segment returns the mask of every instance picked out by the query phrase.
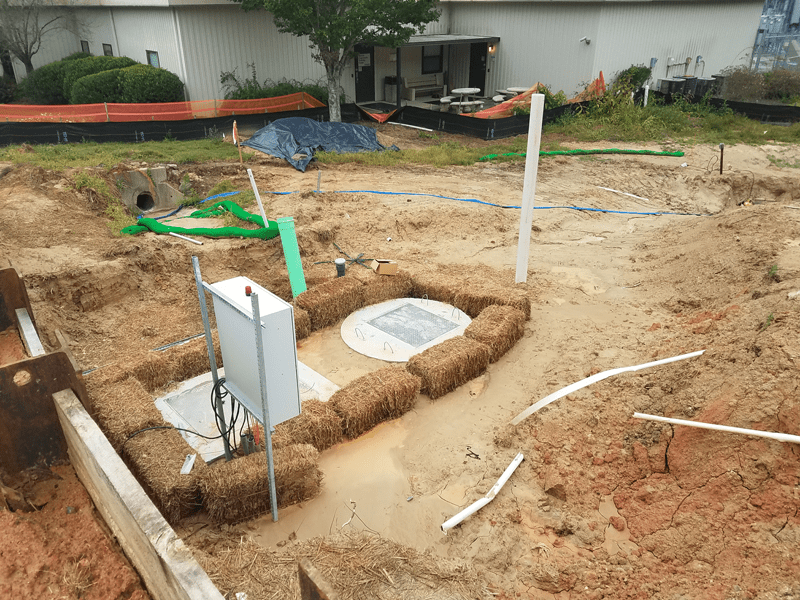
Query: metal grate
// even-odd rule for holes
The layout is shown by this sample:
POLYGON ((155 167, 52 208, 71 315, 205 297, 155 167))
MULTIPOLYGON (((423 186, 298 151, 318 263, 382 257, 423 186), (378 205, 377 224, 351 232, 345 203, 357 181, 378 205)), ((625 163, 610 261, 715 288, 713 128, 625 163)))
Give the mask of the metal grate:
POLYGON ((409 304, 405 304, 389 312, 368 321, 370 325, 416 348, 428 343, 458 327, 458 324, 436 315, 416 306, 409 304))

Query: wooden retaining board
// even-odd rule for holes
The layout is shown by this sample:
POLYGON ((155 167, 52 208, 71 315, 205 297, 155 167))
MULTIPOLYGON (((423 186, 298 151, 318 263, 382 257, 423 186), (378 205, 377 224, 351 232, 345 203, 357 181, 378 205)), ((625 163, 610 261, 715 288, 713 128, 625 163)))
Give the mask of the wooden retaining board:
POLYGON ((72 391, 64 390, 52 395, 66 440, 72 464, 99 511, 143 580, 153 600, 223 600, 223 597, 174 531, 159 512, 72 391))

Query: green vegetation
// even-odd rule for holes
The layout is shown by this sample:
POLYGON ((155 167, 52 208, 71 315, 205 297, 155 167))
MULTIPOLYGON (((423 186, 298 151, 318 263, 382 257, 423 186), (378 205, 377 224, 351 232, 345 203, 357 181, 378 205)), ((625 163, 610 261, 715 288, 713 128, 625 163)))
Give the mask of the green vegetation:
POLYGON ((106 204, 105 213, 110 220, 108 225, 114 235, 120 235, 120 230, 125 227, 136 224, 136 219, 130 215, 126 208, 121 202, 112 192, 106 181, 99 177, 87 174, 86 172, 78 172, 73 177, 73 185, 77 191, 89 190, 95 194, 106 204))
POLYGON ((779 157, 772 155, 768 155, 767 157, 770 162, 774 165, 781 168, 800 168, 800 160, 789 160, 779 157))
POLYGON ((746 66, 745 67, 731 68, 721 71, 725 78, 720 96, 726 99, 731 100, 754 102, 766 100, 776 100, 784 103, 797 105, 800 101, 800 71, 781 69, 765 73, 750 71, 746 66))
POLYGON ((99 56, 66 61, 63 73, 62 94, 64 98, 69 99, 71 98, 73 86, 80 78, 105 71, 124 68, 139 64, 132 59, 125 57, 119 57, 99 56))
MULTIPOLYGON (((285 79, 278 82, 267 79, 262 84, 258 81, 255 64, 251 63, 247 65, 251 70, 251 78, 240 79, 236 74, 236 70, 221 73, 220 82, 223 88, 226 99, 254 99, 278 97, 301 92, 307 93, 327 106, 329 98, 328 88, 321 82, 300 82, 285 79)), ((344 94, 339 100, 344 103, 344 94)))
POLYGON ((760 327, 759 332, 761 332, 768 328, 774 321, 774 313, 770 313, 760 327))
MULTIPOLYGON (((561 90, 555 94, 550 91, 549 87, 542 84, 540 84, 539 90, 545 97, 544 107, 546 111, 566 104, 567 100, 566 94, 561 90)), ((522 105, 520 106, 514 106, 511 112, 515 115, 530 115, 531 108, 530 105, 522 105)))
MULTIPOLYGON (((238 160, 238 151, 235 146, 218 139, 205 139, 192 141, 172 141, 146 142, 134 144, 112 142, 100 144, 93 142, 53 145, 20 145, 0 148, 0 160, 17 164, 26 163, 57 171, 72 168, 104 166, 109 169, 120 162, 129 161, 182 164, 223 160, 238 160)), ((243 152, 246 161, 253 155, 248 152, 243 152)))
POLYGON ((780 276, 778 274, 778 266, 776 265, 772 265, 767 274, 767 278, 771 280, 776 282, 780 282, 781 280, 780 276))

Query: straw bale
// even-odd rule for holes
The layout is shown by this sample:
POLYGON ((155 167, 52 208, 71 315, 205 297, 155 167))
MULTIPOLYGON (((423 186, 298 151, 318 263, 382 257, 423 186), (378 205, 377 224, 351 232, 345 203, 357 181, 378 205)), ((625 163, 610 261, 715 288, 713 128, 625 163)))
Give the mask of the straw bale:
POLYGON ((311 332, 311 321, 308 312, 296 306, 293 307, 294 316, 296 340, 300 340, 309 336, 311 332))
POLYGON ((123 455, 132 472, 167 521, 173 524, 198 510, 201 505, 199 493, 199 483, 209 468, 198 454, 191 473, 181 476, 180 471, 187 455, 195 452, 176 429, 161 429, 143 432, 127 440, 123 448, 123 455))
POLYGON ((152 396, 147 392, 139 381, 132 377, 123 381, 90 391, 90 402, 94 411, 93 417, 105 433, 112 446, 118 451, 131 434, 145 428, 166 425, 160 412, 156 407, 152 396))
MULTIPOLYGON (((200 482, 204 505, 211 519, 220 523, 237 523, 260 515, 270 511, 268 468, 265 452, 259 452, 230 461, 213 465, 205 471, 200 482)), ((318 466, 318 451, 310 444, 298 444, 275 449, 273 457, 277 498, 279 508, 312 498, 318 494, 322 476, 318 466)))
MULTIPOLYGON (((185 381, 192 378, 210 371, 210 365, 205 336, 190 341, 185 344, 171 348, 164 352, 174 359, 173 365, 172 381, 185 381)), ((218 335, 216 332, 212 332, 216 363, 218 368, 222 366, 222 358, 218 335)))
POLYGON ((412 286, 412 280, 409 273, 399 269, 396 274, 392 276, 384 276, 372 274, 365 282, 364 289, 364 306, 367 306, 399 298, 406 298, 411 294, 412 286))
POLYGON ((316 286, 298 295, 295 301, 296 305, 308 312, 312 330, 317 330, 335 324, 362 306, 363 302, 363 284, 358 279, 346 276, 333 279, 316 286))
POLYGON ((408 371, 422 379, 422 391, 427 393, 432 400, 440 397, 479 375, 485 371, 489 363, 490 351, 488 347, 477 341, 461 336, 456 336, 411 357, 406 366, 408 371))
POLYGON ((104 393, 105 388, 119 383, 126 380, 132 376, 129 367, 120 363, 117 363, 99 368, 83 377, 89 398, 90 405, 87 409, 94 417, 95 408, 94 404, 96 399, 104 393))
MULTIPOLYGON (((273 448, 283 447, 295 444, 310 444, 321 452, 340 442, 343 436, 342 420, 329 402, 323 402, 316 399, 311 399, 301 402, 301 414, 276 426, 272 438, 273 448)), ((263 435, 258 437, 263 440, 263 435)))
MULTIPOLYGON (((381 536, 362 531, 354 531, 349 527, 335 534, 291 543, 279 550, 268 548, 237 532, 230 532, 217 537, 213 544, 203 543, 203 551, 192 545, 196 538, 191 538, 187 541, 195 557, 221 592, 232 597, 236 591, 246 594, 248 598, 279 598, 283 600, 301 600, 297 572, 297 561, 308 558, 341 600, 387 599, 398 600, 413 599, 444 600, 488 600, 493 597, 487 588, 486 576, 480 570, 463 561, 439 557, 433 560, 430 554, 424 553, 381 536)), ((339 511, 334 528, 339 529, 340 520, 350 518, 350 512, 339 511)))
POLYGON ((530 320, 530 300, 526 294, 518 289, 486 285, 471 285, 466 289, 459 291, 453 299, 453 304, 472 318, 476 318, 486 307, 494 304, 512 306, 523 312, 526 320, 530 320))
POLYGON ((437 273, 422 274, 414 275, 412 279, 412 287, 411 296, 418 298, 425 298, 449 304, 453 303, 456 294, 463 286, 463 282, 453 277, 437 273))
POLYGON ((393 366, 383 368, 358 378, 336 392, 329 400, 333 408, 341 417, 345 436, 353 439, 384 421, 400 417, 414 406, 420 389, 421 382, 419 378, 405 370, 402 366, 393 366))
POLYGON ((477 341, 487 346, 490 350, 490 362, 495 362, 516 344, 523 336, 526 318, 523 312, 512 306, 490 305, 483 310, 471 323, 464 332, 464 336, 477 341))

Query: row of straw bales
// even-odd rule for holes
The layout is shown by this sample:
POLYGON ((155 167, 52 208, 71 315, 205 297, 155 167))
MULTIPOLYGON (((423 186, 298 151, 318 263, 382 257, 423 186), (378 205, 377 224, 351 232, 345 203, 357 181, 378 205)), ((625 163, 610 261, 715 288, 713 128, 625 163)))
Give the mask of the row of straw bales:
POLYGON ((526 321, 530 319, 530 301, 527 295, 521 290, 488 284, 470 284, 466 290, 464 282, 452 276, 437 274, 412 275, 400 269, 395 276, 383 276, 373 275, 363 279, 350 275, 329 280, 307 290, 296 297, 294 302, 296 327, 299 340, 310 332, 336 324, 360 308, 398 298, 410 297, 425 298, 453 305, 474 319, 488 306, 509 306, 521 310, 526 321))
MULTIPOLYGON (((525 322, 530 316, 530 303, 526 295, 513 289, 472 286, 465 292, 461 282, 436 275, 413 277, 402 271, 394 276, 347 277, 330 280, 308 290, 295 299, 295 323, 297 340, 306 337, 311 331, 333 325, 362 306, 410 296, 452 303, 474 319, 464 334, 414 356, 406 366, 390 366, 361 377, 339 390, 328 402, 304 401, 302 414, 277 426, 272 436, 277 490, 280 507, 313 497, 318 493, 321 479, 317 454, 347 438, 355 438, 386 420, 397 418, 412 409, 421 390, 436 399, 484 372, 523 336, 525 322)), ((234 524, 270 510, 266 460, 263 452, 210 466, 198 459, 190 475, 179 475, 185 456, 194 452, 182 436, 165 422, 153 402, 152 394, 172 382, 179 382, 208 371, 208 359, 204 337, 164 351, 131 357, 100 370, 87 381, 93 415, 166 518, 174 523, 204 506, 213 521, 234 524)), ((222 364, 217 335, 213 336, 217 365, 222 364)))

